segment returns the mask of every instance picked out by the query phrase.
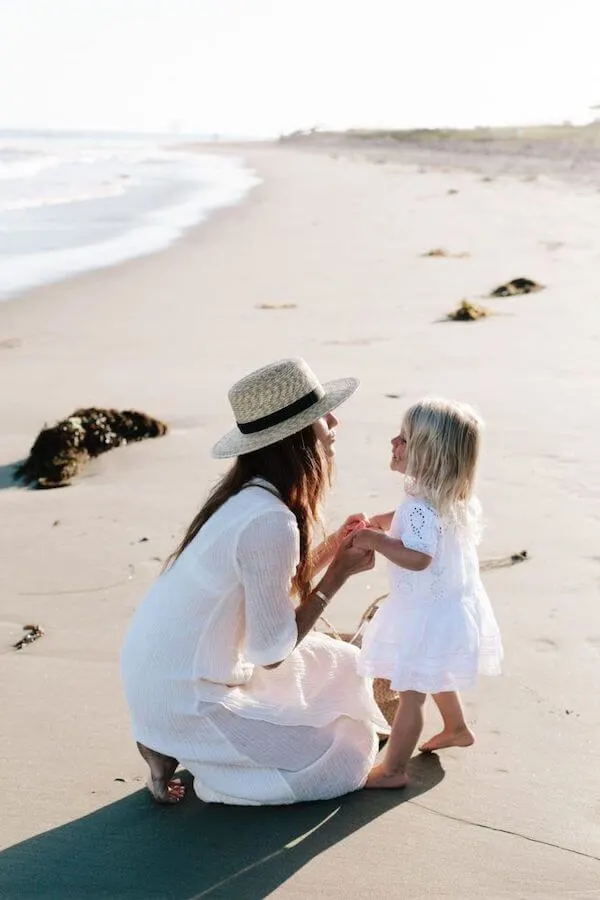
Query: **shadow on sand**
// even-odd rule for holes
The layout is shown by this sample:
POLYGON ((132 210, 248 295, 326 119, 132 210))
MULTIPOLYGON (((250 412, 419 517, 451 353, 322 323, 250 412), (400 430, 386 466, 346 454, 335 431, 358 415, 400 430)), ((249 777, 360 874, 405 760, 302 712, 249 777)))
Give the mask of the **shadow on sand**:
POLYGON ((444 776, 438 757, 434 755, 418 757, 411 764, 412 786, 406 791, 363 791, 333 800, 282 807, 238 807, 202 804, 194 795, 187 772, 182 779, 188 786, 188 796, 180 807, 161 807, 154 804, 146 790, 138 792, 82 818, 22 842, 0 853, 0 896, 10 898, 42 898, 66 900, 86 898, 127 898, 131 900, 198 900, 204 898, 262 900, 315 857, 394 808, 434 787, 444 776))
POLYGON ((21 460, 8 464, 0 465, 0 490, 11 488, 19 486, 19 483, 15 478, 17 467, 22 464, 23 460, 21 460))

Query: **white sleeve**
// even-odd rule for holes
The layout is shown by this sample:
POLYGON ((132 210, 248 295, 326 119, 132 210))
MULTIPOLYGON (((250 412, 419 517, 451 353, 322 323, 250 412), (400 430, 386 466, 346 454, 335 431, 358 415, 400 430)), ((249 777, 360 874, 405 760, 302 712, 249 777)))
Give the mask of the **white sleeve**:
POLYGON ((299 533, 295 520, 288 514, 282 511, 270 511, 256 518, 246 527, 238 539, 237 550, 237 563, 245 595, 245 631, 243 645, 243 654, 247 661, 255 665, 263 666, 280 662, 290 654, 296 645, 298 636, 295 615, 295 609, 290 595, 292 578, 299 562, 299 533))
POLYGON ((431 557, 435 555, 438 538, 438 527, 439 519, 435 511, 425 504, 416 501, 407 504, 403 512, 402 530, 400 537, 405 547, 425 554, 431 557))

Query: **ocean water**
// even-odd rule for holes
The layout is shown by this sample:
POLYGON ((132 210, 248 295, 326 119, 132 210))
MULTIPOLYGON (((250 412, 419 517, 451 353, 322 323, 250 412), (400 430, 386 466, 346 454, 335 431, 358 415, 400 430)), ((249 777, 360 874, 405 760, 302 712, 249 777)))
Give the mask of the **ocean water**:
POLYGON ((213 210, 238 203, 259 180, 240 158, 211 154, 209 142, 205 151, 192 151, 183 139, 145 136, 21 133, 0 131, 0 300, 11 297, 29 288, 159 250, 174 242, 185 230, 207 218, 213 210))

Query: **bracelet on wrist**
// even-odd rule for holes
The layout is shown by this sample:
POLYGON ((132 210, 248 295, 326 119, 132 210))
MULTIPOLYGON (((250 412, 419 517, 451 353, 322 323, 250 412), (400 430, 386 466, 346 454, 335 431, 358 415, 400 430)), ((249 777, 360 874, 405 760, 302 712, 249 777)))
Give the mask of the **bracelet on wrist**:
POLYGON ((329 602, 330 602, 330 598, 326 596, 323 592, 319 590, 315 590, 313 593, 320 601, 323 607, 323 609, 328 606, 329 602))

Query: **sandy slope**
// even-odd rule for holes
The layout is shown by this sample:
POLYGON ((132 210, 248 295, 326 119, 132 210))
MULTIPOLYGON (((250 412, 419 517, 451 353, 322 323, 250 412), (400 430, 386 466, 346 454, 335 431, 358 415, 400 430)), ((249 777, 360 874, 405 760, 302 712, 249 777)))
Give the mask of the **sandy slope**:
MULTIPOLYGON (((245 897, 279 896, 528 897, 592 896, 598 885, 600 857, 598 742, 600 738, 600 613, 598 609, 600 468, 597 464, 600 414, 598 289, 600 194, 541 178, 531 183, 501 175, 488 182, 449 156, 445 171, 380 152, 376 164, 357 152, 312 153, 287 146, 247 150, 264 181, 240 208, 223 212, 164 253, 32 292, 0 307, 0 700, 6 805, 1 818, 0 897, 245 897), (524 566, 490 573, 486 580, 505 636, 506 676, 483 684, 467 706, 480 740, 472 752, 451 751, 418 767, 411 803, 371 794, 294 810, 236 811, 204 807, 190 799, 186 810, 155 810, 140 789, 143 766, 130 741, 117 664, 121 637, 132 610, 222 465, 209 460, 209 447, 231 423, 225 397, 230 382, 254 367, 284 355, 303 355, 323 379, 354 373, 363 379, 362 391, 344 408, 338 443, 339 473, 328 511, 333 522, 350 511, 377 512, 396 504, 400 484, 387 469, 388 442, 408 401, 426 392, 444 393, 477 404, 489 424, 479 490, 489 521, 482 554, 493 557, 526 548, 534 558, 524 566), (11 486, 10 464, 23 457, 40 425, 89 404, 137 407, 173 422, 170 436, 109 454, 92 465, 74 486, 60 491, 28 492, 11 486), (439 322, 463 296, 478 300, 500 281, 523 275, 547 284, 547 290, 527 297, 489 302, 496 315, 477 324, 439 322), (47 630, 46 638, 18 653, 10 647, 30 620, 47 630), (458 259, 425 259, 420 254, 438 245, 470 256, 458 259), (294 309, 257 310, 263 304, 296 304, 294 309), (316 828, 308 837, 284 851, 285 845, 316 828)), ((386 589, 382 564, 348 586, 331 607, 331 618, 344 627, 354 624, 367 599, 386 589)))

